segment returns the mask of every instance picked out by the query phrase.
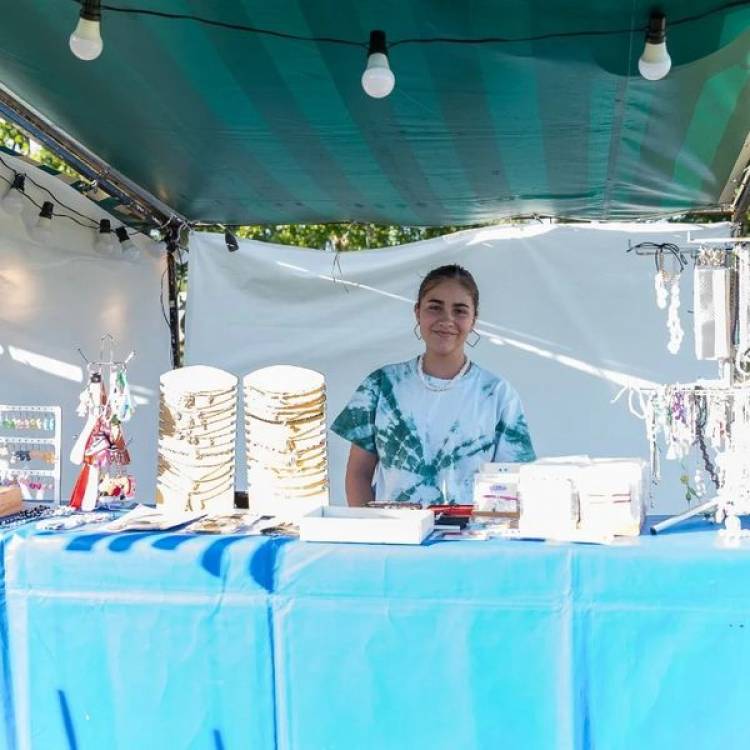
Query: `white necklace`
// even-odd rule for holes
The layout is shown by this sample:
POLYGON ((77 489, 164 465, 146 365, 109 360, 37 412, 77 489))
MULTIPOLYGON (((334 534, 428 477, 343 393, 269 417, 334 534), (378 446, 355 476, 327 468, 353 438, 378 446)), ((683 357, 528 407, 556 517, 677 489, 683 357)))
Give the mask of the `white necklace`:
POLYGON ((680 300, 680 271, 670 273, 660 268, 655 275, 655 285, 657 308, 662 309, 668 309, 667 328, 669 332, 669 340, 667 348, 670 353, 677 354, 680 348, 684 335, 679 316, 680 300))
POLYGON ((445 385, 438 386, 429 382, 425 373, 423 362, 424 358, 423 355, 419 355, 417 363, 417 371, 420 378, 425 387, 429 390, 436 391, 446 391, 452 388, 468 370, 471 365, 470 360, 466 357, 463 365, 456 375, 451 379, 446 381, 445 385))

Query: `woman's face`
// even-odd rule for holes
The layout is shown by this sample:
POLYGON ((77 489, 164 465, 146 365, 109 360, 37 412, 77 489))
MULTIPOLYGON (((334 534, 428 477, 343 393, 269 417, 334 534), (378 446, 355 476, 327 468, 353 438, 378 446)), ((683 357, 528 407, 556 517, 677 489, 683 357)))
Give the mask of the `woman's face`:
POLYGON ((427 351, 444 356, 463 351, 464 343, 476 320, 476 313, 471 295, 457 280, 445 280, 430 288, 415 309, 416 317, 427 351))

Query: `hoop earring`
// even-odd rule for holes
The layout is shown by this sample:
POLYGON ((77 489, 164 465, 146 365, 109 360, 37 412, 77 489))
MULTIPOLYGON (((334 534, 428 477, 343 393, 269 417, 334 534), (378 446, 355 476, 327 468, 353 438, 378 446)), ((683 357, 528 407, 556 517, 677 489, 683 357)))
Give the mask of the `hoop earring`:
POLYGON ((416 323, 413 330, 416 338, 421 341, 422 337, 419 331, 419 325, 420 324, 416 323))
POLYGON ((467 345, 473 348, 474 347, 476 346, 481 338, 481 336, 476 330, 472 329, 471 333, 474 333, 476 337, 473 342, 466 341, 467 345))

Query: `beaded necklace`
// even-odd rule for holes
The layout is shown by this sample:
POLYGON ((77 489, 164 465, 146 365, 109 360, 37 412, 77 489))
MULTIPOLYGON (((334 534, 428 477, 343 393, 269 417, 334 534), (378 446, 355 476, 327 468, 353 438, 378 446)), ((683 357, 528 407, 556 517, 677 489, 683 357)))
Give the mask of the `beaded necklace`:
POLYGON ((440 392, 449 390, 464 376, 471 366, 471 362, 466 356, 462 367, 454 377, 446 381, 445 385, 439 386, 433 384, 428 381, 426 373, 424 371, 424 355, 419 354, 417 365, 417 372, 421 381, 428 390, 440 392))

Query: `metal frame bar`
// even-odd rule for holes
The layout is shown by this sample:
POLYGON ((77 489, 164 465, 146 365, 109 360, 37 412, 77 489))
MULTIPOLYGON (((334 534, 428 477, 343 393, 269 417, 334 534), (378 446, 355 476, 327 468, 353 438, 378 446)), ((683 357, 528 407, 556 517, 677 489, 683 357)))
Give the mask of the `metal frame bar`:
MULTIPOLYGON (((105 192, 119 200, 136 214, 136 219, 158 227, 164 227, 170 222, 182 225, 189 223, 187 219, 116 170, 21 99, 0 82, 0 115, 17 125, 83 176, 93 181, 105 192)), ((175 367, 180 366, 179 337, 179 324, 177 310, 177 298, 176 275, 172 253, 168 251, 167 256, 169 283, 169 316, 171 340, 172 358, 175 367)))
POLYGON ((161 226, 173 217, 186 223, 186 219, 147 191, 137 185, 97 156, 22 100, 4 85, 0 83, 0 115, 17 125, 55 154, 83 176, 97 183, 103 190, 134 210, 143 221, 161 226))

